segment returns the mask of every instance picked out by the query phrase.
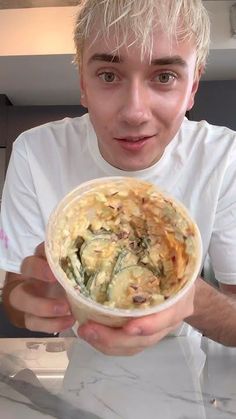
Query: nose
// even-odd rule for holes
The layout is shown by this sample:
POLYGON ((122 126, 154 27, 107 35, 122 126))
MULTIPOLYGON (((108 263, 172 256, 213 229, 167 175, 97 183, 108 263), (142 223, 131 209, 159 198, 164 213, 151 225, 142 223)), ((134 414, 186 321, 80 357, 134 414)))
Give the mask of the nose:
POLYGON ((148 95, 147 87, 143 83, 139 81, 134 81, 128 86, 122 96, 122 104, 120 108, 119 117, 120 121, 127 124, 134 126, 138 126, 143 124, 149 120, 151 112, 150 109, 150 101, 148 95))

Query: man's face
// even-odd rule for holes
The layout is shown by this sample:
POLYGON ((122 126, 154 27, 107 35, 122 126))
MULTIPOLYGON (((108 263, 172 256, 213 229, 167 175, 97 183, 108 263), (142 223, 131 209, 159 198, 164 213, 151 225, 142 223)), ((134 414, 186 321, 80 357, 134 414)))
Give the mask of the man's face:
POLYGON ((142 60, 140 50, 136 45, 129 48, 121 47, 118 54, 114 55, 115 41, 110 38, 109 43, 104 40, 98 39, 90 45, 92 39, 88 39, 84 48, 81 72, 81 82, 82 104, 88 108, 91 120, 97 135, 99 148, 104 159, 117 168, 129 171, 141 170, 152 165, 160 159, 167 145, 174 137, 178 131, 185 115, 185 112, 193 106, 194 98, 198 85, 198 81, 195 77, 196 49, 190 41, 178 43, 170 39, 163 33, 158 32, 154 38, 154 44, 151 61, 149 55, 142 60))

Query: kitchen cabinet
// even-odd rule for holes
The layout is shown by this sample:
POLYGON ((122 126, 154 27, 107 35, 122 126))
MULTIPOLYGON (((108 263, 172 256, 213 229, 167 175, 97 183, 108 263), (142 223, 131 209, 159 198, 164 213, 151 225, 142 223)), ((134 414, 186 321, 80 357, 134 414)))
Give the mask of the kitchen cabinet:
POLYGON ((81 116, 88 111, 80 105, 76 105, 34 106, 16 106, 12 105, 5 95, 0 95, 0 147, 6 147, 6 168, 11 154, 12 144, 19 135, 24 131, 39 125, 52 121, 62 119, 66 117, 72 117, 81 116))
POLYGON ((206 120, 210 123, 216 125, 225 126, 230 128, 236 131, 236 80, 227 80, 223 81, 203 81, 200 83, 199 90, 196 95, 194 108, 189 112, 189 119, 198 121, 202 120, 206 120))
POLYGON ((8 164, 12 147, 12 144, 21 132, 31 128, 48 122, 62 119, 66 117, 74 117, 83 115, 87 111, 83 107, 79 105, 75 106, 70 105, 66 106, 56 105, 58 106, 13 106, 9 107, 8 112, 8 124, 7 122, 8 131, 6 149, 6 159, 8 164))

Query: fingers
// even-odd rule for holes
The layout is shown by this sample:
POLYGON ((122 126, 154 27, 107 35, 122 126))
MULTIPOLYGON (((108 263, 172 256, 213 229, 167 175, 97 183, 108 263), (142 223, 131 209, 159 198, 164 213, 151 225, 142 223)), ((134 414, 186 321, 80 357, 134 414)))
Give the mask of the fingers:
POLYGON ((30 256, 25 258, 22 263, 21 268, 21 274, 27 277, 32 278, 38 279, 42 281, 51 282, 56 282, 56 279, 51 270, 46 260, 39 256, 35 255, 34 256, 30 256))
POLYGON ((35 254, 32 256, 26 257, 23 261, 21 267, 21 274, 27 277, 32 278, 38 279, 42 281, 51 282, 56 282, 56 279, 51 270, 47 262, 45 252, 44 242, 37 246, 35 250, 35 254))
POLYGON ((192 315, 194 306, 193 307, 194 295, 194 287, 192 287, 188 293, 175 304, 169 308, 158 313, 140 318, 129 321, 124 327, 124 329, 128 335, 139 335, 148 336, 161 331, 162 329, 171 328, 176 328, 179 323, 189 316, 192 315))
POLYGON ((126 356, 133 355, 142 351, 146 348, 151 346, 155 344, 159 341, 171 331, 173 327, 168 328, 161 330, 161 331, 150 336, 128 336, 123 329, 117 329, 108 327, 95 323, 89 322, 79 328, 78 332, 79 336, 85 340, 89 343, 95 348, 101 352, 107 355, 120 356, 126 356))
POLYGON ((72 327, 75 322, 75 320, 72 316, 68 316, 53 318, 41 318, 25 313, 25 326, 28 330, 47 333, 51 333, 60 332, 67 329, 68 328, 72 327))
MULTIPOLYGON (((183 319, 190 316, 193 312, 194 287, 192 287, 189 292, 174 305, 162 312, 129 321, 123 328, 118 329, 107 327, 97 323, 89 322, 79 328, 78 333, 80 336, 101 352, 111 355, 132 355, 141 351, 146 348, 155 344, 171 331, 174 330, 183 319)), ((42 331, 49 333, 62 330, 73 325, 74 320, 70 312, 69 306, 65 298, 49 298, 45 293, 46 287, 55 284, 56 280, 50 269, 45 257, 44 243, 41 243, 36 249, 34 256, 27 257, 23 262, 21 268, 21 272, 25 277, 34 278, 25 281, 12 290, 10 297, 11 303, 17 310, 24 312, 25 324, 29 330, 42 331)))
POLYGON ((48 333, 52 333, 61 331, 73 325, 75 320, 71 313, 63 288, 59 286, 58 282, 52 273, 46 260, 45 254, 44 243, 42 243, 35 249, 35 254, 24 259, 21 266, 22 280, 12 288, 8 296, 9 304, 11 308, 9 311, 12 323, 20 327, 25 327, 30 330, 48 333), (20 322, 18 321, 20 317, 20 322))
POLYGON ((193 310, 194 289, 191 289, 182 299, 171 307, 159 313, 152 315, 129 321, 123 328, 118 329, 104 326, 93 322, 89 322, 79 328, 78 335, 88 342, 94 347, 105 354, 114 355, 130 355, 137 353, 146 348, 155 344, 172 331, 176 329, 183 320, 185 318, 192 314, 193 310))
POLYGON ((45 245, 43 241, 42 243, 39 244, 36 248, 34 253, 35 255, 43 258, 46 259, 45 249, 45 245))
POLYGON ((45 298, 45 294, 44 283, 41 281, 31 279, 20 284, 12 290, 9 299, 12 306, 19 311, 23 311, 30 314, 36 315, 40 317, 53 317, 67 315, 71 314, 69 306, 67 300, 64 298, 59 298, 55 299, 51 298, 45 298))
MULTIPOLYGON (((46 283, 42 281, 31 279, 20 283, 18 286, 13 289, 9 297, 10 303, 13 308, 23 315, 21 327, 25 327, 30 330, 48 333, 52 333, 59 332, 66 329, 74 324, 75 320, 71 313, 68 303, 65 297, 55 298, 45 298, 45 295, 48 291, 48 285, 45 290, 46 283)), ((53 284, 48 284, 49 286, 53 286, 53 284)))

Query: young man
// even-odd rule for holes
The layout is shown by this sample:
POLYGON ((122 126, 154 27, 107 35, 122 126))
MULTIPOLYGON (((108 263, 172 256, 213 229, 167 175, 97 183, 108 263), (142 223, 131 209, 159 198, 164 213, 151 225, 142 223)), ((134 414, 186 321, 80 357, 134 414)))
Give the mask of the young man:
POLYGON ((203 242, 203 261, 209 253, 220 290, 215 289, 199 278, 196 284, 195 300, 193 289, 173 307, 159 314, 131 321, 122 329, 112 329, 92 322, 80 327, 78 333, 100 351, 115 355, 128 355, 138 352, 155 343, 179 325, 184 319, 209 337, 228 345, 236 345, 236 302, 233 295, 236 291, 236 134, 225 128, 211 126, 205 122, 189 122, 184 115, 193 105, 200 77, 204 67, 209 45, 209 21, 201 0, 139 0, 83 0, 80 6, 75 33, 81 85, 81 103, 88 108, 89 114, 81 118, 67 119, 36 128, 21 135, 15 143, 8 171, 3 195, 2 222, 7 242, 1 241, 1 265, 8 273, 4 289, 4 303, 10 319, 18 326, 26 325, 27 329, 54 333, 73 325, 74 320, 70 313, 67 301, 62 297, 48 298, 48 289, 54 285, 55 280, 46 262, 42 244, 49 215, 56 204, 67 192, 82 182, 94 178, 112 175, 127 175, 145 179, 160 186, 185 204, 199 226, 203 242))

